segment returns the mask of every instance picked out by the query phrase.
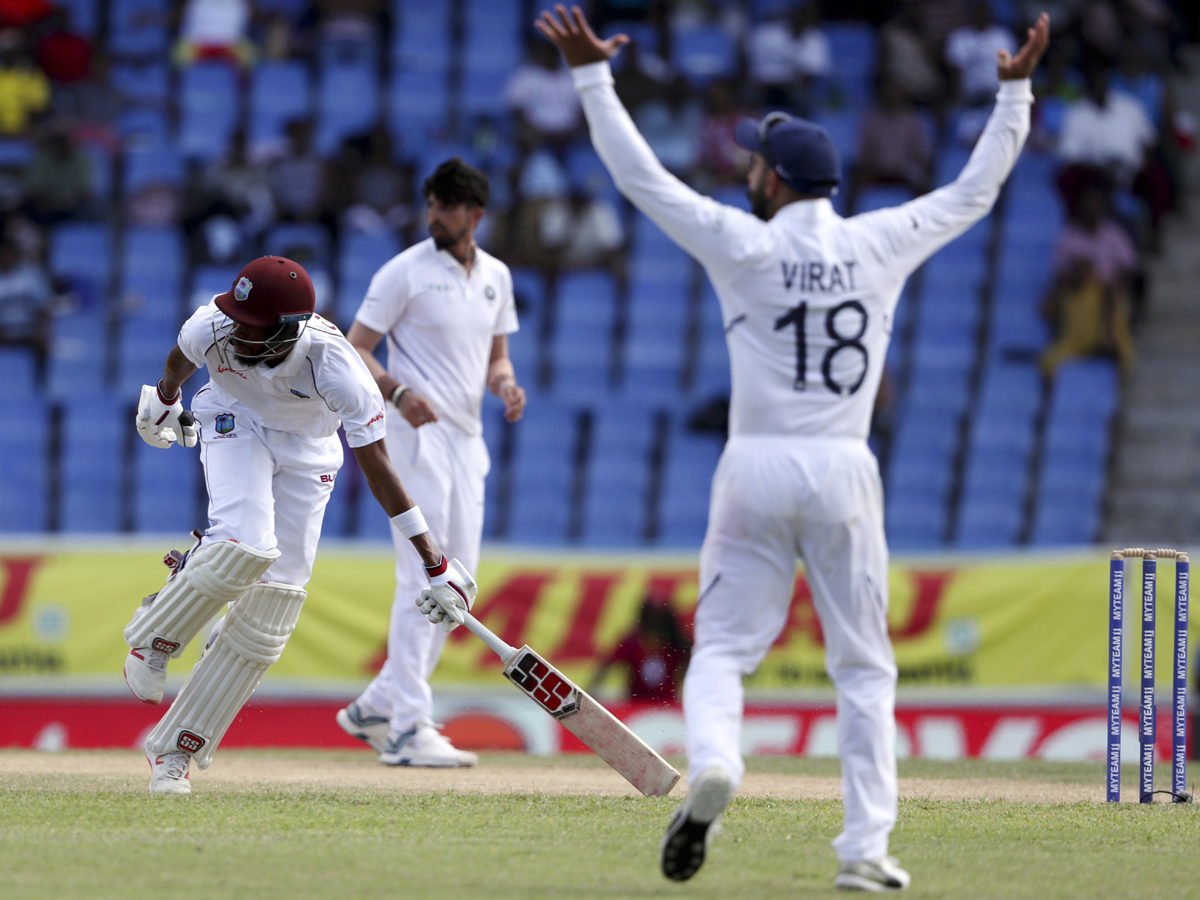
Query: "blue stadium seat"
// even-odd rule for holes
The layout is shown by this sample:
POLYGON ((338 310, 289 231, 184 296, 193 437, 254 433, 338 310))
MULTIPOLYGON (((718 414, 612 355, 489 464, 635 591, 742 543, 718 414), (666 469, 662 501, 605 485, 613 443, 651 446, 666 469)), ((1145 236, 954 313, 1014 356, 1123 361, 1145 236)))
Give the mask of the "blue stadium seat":
POLYGON ((718 26, 706 25, 675 31, 671 57, 672 67, 694 85, 703 85, 715 79, 729 77, 735 73, 738 55, 737 48, 726 32, 718 26))
POLYGON ((108 49, 114 56, 145 57, 165 58, 169 48, 169 37, 168 28, 171 16, 170 3, 166 0, 113 0, 109 5, 109 22, 108 49))
POLYGON ((584 505, 583 541, 590 546, 629 546, 639 543, 644 533, 649 472, 649 459, 652 425, 650 415, 644 411, 632 411, 619 402, 600 405, 594 414, 584 505))
POLYGON ((447 72, 454 57, 451 46, 450 3, 422 3, 419 9, 406 9, 400 16, 399 28, 395 29, 390 53, 394 68, 404 68, 414 71, 436 71, 443 74, 447 72))
POLYGON ((716 436, 692 435, 677 426, 672 432, 668 440, 659 508, 659 528, 658 543, 663 546, 696 547, 702 542, 706 528, 712 477, 724 443, 716 436))
POLYGON ((188 297, 189 313, 209 303, 216 294, 231 290, 241 268, 240 264, 202 264, 195 267, 192 273, 192 282, 188 297))
POLYGON ((856 23, 826 23, 821 26, 829 42, 834 71, 840 78, 867 81, 873 77, 876 57, 876 39, 874 31, 868 25, 856 23))
POLYGON ((127 195, 147 185, 160 184, 182 187, 184 181, 185 171, 183 159, 175 149, 167 146, 149 146, 143 149, 131 149, 126 152, 123 182, 123 190, 127 195))
POLYGON ((98 313, 78 313, 73 315, 56 317, 53 324, 53 332, 48 359, 47 394, 52 401, 61 402, 78 397, 89 397, 108 392, 108 386, 103 382, 106 348, 105 341, 96 338, 106 333, 105 325, 98 313))
POLYGON ((162 62, 152 61, 150 62, 124 62, 112 66, 109 78, 111 86, 122 96, 134 103, 151 106, 165 106, 171 99, 170 67, 162 62))
POLYGON ((889 492, 914 493, 922 490, 932 499, 942 504, 948 499, 953 475, 953 469, 944 458, 940 458, 934 454, 921 454, 897 452, 893 454, 888 467, 887 488, 889 492))
POLYGON ((323 66, 318 79, 317 94, 318 120, 315 148, 324 155, 331 156, 346 138, 368 131, 380 120, 379 82, 373 67, 360 64, 323 66))
POLYGON ((885 494, 885 527, 889 546, 895 550, 926 550, 942 546, 948 517, 944 503, 931 498, 922 489, 913 492, 889 491, 885 494))
POLYGON ((248 137, 251 143, 257 143, 282 140, 286 124, 291 120, 308 118, 313 112, 310 70, 302 61, 266 61, 253 70, 247 119, 248 137))
POLYGON ((551 402, 529 406, 521 422, 515 426, 515 451, 511 471, 510 512, 507 539, 513 543, 555 545, 564 543, 569 522, 577 418, 572 408, 551 402))
POLYGON ((331 260, 330 239, 329 233, 323 226, 313 223, 282 223, 272 227, 264 236, 264 251, 266 255, 286 256, 288 251, 297 247, 304 247, 310 254, 316 266, 328 268, 331 260))
POLYGON ((176 327, 182 323, 183 277, 185 262, 184 240, 181 231, 169 228, 133 227, 125 231, 122 258, 122 275, 120 293, 125 310, 139 319, 166 322, 176 327))
POLYGON ((176 446, 163 450, 151 447, 139 439, 135 444, 133 464, 135 473, 134 483, 136 492, 133 505, 134 529, 140 533, 178 535, 181 539, 196 528, 203 529, 207 522, 207 507, 200 502, 199 486, 201 477, 199 454, 194 450, 176 446))
POLYGON ((1022 498, 1018 495, 1012 495, 976 500, 968 493, 961 507, 954 542, 959 548, 1001 548, 1015 546, 1019 538, 1024 518, 1022 498))
POLYGON ((62 430, 61 487, 61 510, 60 527, 65 532, 114 532, 120 530, 125 488, 125 465, 124 450, 129 440, 129 427, 136 401, 120 402, 113 394, 68 401, 64 410, 65 422, 82 421, 87 423, 87 429, 66 427, 62 430))
POLYGON ((949 464, 958 445, 960 412, 936 404, 927 407, 906 409, 901 417, 896 431, 892 453, 897 455, 908 454, 923 456, 949 464))
POLYGON ((1031 543, 1037 546, 1085 545, 1093 543, 1099 531, 1099 510, 1095 508, 1083 508, 1073 504, 1069 505, 1045 504, 1039 503, 1035 511, 1031 539, 1031 543))
POLYGON ((984 370, 979 396, 980 411, 993 411, 998 414, 1007 413, 1031 417, 1038 411, 1041 399, 1041 374, 1033 364, 1010 364, 990 359, 984 370))
POLYGON ((1043 454, 1046 461, 1073 460, 1081 463, 1104 461, 1109 456, 1110 440, 1109 423, 1104 419, 1052 419, 1047 422, 1044 434, 1043 454))
POLYGON ((240 115, 240 103, 238 77, 232 67, 223 63, 200 63, 183 70, 178 98, 180 119, 179 130, 179 147, 187 158, 209 161, 219 158, 227 152, 240 115))
POLYGON ((901 205, 913 199, 912 191, 904 187, 889 185, 869 185, 861 189, 855 213, 860 214, 901 205))
POLYGON ((605 371, 610 357, 612 333, 616 302, 616 288, 612 276, 604 272, 582 272, 565 275, 559 282, 555 307, 555 325, 551 349, 556 375, 583 366, 605 371))
MULTIPOLYGON (((815 120, 826 129, 841 159, 844 179, 848 176, 849 170, 857 156, 859 135, 861 131, 863 114, 861 109, 850 107, 849 108, 825 110, 820 112, 815 116, 815 120)), ((835 197, 835 201, 844 200, 847 194, 845 181, 842 188, 835 197)), ((896 195, 901 201, 911 199, 911 193, 906 193, 902 196, 896 195)), ((866 211, 868 209, 860 200, 858 212, 866 211)))
POLYGON ((962 348, 929 346, 915 349, 914 366, 907 389, 902 400, 902 407, 908 411, 944 410, 949 413, 960 414, 966 409, 969 393, 968 369, 970 351, 962 348), (923 353, 931 355, 931 365, 927 365, 923 353))
POLYGON ((118 396, 136 399, 142 385, 152 383, 161 373, 164 361, 177 340, 179 322, 149 320, 125 322, 118 343, 118 378, 116 388, 118 396))
POLYGON ((451 110, 447 74, 439 69, 405 69, 394 70, 388 96, 388 123, 390 132, 398 145, 409 151, 423 149, 425 139, 443 130, 451 110))
POLYGON ((1058 367, 1052 386, 1050 405, 1048 413, 1051 420, 1076 418, 1093 419, 1109 419, 1115 414, 1119 397, 1119 378, 1115 362, 1108 360, 1069 360, 1058 367))
POLYGON ((69 11, 69 18, 68 27, 71 32, 91 37, 95 35, 100 20, 99 0, 56 0, 55 7, 69 11))
POLYGON ((76 222, 65 222, 54 228, 50 236, 49 251, 49 266, 51 273, 55 276, 84 282, 90 289, 106 294, 112 277, 112 238, 107 226, 98 223, 76 222))
POLYGON ((0 348, 0 382, 4 387, 4 396, 19 402, 37 395, 36 369, 34 355, 27 347, 10 346, 0 348))

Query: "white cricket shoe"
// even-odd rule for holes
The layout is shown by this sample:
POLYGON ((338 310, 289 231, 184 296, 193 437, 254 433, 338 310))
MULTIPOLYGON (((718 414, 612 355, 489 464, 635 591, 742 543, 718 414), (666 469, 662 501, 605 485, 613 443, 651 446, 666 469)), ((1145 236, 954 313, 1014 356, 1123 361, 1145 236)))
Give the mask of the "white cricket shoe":
POLYGON ((730 802, 734 790, 730 775, 720 766, 709 766, 702 771, 671 820, 663 840, 661 850, 661 866, 664 876, 675 881, 687 881, 700 869, 711 841, 720 831, 719 817, 730 802))
POLYGON ((347 734, 366 743, 377 753, 385 752, 390 729, 388 717, 365 715, 356 700, 347 707, 339 710, 336 715, 336 721, 347 734))
POLYGON ((897 891, 906 889, 910 883, 910 874, 900 867, 897 859, 889 856, 885 856, 874 860, 854 861, 844 861, 839 863, 839 872, 834 883, 837 889, 873 892, 897 891))
POLYGON ((446 737, 429 724, 420 724, 402 734, 389 733, 385 747, 379 758, 383 764, 398 766, 425 767, 468 767, 476 765, 479 759, 476 753, 456 749, 446 737))
POLYGON ((152 770, 152 776, 147 790, 152 794, 191 794, 189 777, 190 754, 175 751, 157 755, 147 752, 147 758, 152 770))
POLYGON ((132 648, 125 658, 124 675, 127 684, 133 694, 144 703, 157 704, 161 702, 165 689, 168 657, 166 653, 152 648, 132 648))

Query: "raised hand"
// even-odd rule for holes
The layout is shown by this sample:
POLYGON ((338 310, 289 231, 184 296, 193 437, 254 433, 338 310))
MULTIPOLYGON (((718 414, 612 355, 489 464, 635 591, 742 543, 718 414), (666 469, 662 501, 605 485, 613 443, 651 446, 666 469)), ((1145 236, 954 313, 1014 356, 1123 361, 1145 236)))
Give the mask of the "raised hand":
POLYGON ((1049 15, 1043 12, 1033 27, 1027 28, 1027 40, 1014 57, 1005 50, 998 51, 997 56, 998 76, 1001 81, 1025 79, 1030 77, 1048 46, 1049 40, 1049 15))
POLYGON ((554 12, 544 10, 534 24, 539 31, 559 48, 568 67, 574 67, 607 60, 615 56, 621 46, 629 42, 630 38, 624 34, 618 34, 606 40, 596 37, 579 5, 572 6, 569 14, 564 4, 556 4, 554 12))

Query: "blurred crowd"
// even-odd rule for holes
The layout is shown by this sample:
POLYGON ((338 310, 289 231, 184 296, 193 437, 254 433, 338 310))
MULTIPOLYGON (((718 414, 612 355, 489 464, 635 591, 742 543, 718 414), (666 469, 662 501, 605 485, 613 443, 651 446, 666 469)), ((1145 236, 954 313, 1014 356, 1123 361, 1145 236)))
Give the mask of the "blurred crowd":
MULTIPOLYGON (((737 121, 776 107, 824 120, 855 112, 846 184, 838 202, 844 214, 853 212, 863 191, 873 185, 896 185, 915 196, 933 187, 939 151, 955 144, 968 149, 980 132, 996 88, 995 52, 1017 47, 1026 22, 1048 6, 1054 31, 1051 50, 1036 80, 1034 149, 1057 157, 1055 182, 1069 219, 1055 256, 1056 279, 1044 307, 1058 341, 1044 362, 1100 346, 1129 360, 1129 326, 1140 308, 1142 259, 1156 251, 1164 218, 1183 204, 1180 156, 1195 140, 1196 123, 1176 110, 1169 77, 1181 64, 1180 47, 1196 34, 1196 11, 1167 0, 1057 0, 1053 2, 944 0, 782 3, 744 0, 603 0, 592 5, 593 21, 604 34, 625 29, 634 39, 615 64, 618 92, 664 166, 704 191, 736 194, 744 180, 745 155, 732 140, 737 121), (869 22, 877 32, 866 91, 842 79, 825 31, 828 18, 869 22), (674 40, 698 25, 725 35, 731 64, 715 78, 681 73, 669 64, 674 40)), ((313 118, 298 116, 277 136, 256 143, 239 130, 215 160, 191 159, 181 182, 149 180, 133 191, 110 193, 124 150, 146 137, 130 124, 146 108, 174 117, 176 96, 114 74, 117 65, 155 62, 116 56, 74 28, 68 10, 42 0, 0 0, 0 305, 48 308, 69 300, 69 285, 55 284, 46 267, 47 230, 68 219, 100 219, 121 225, 182 226, 193 263, 239 261, 260 251, 263 232, 277 222, 320 223, 335 242, 343 232, 398 231, 406 244, 425 236, 417 189, 429 159, 385 121, 323 153, 315 147, 313 118)), ((479 239, 508 262, 547 270, 604 267, 623 278, 630 212, 598 165, 590 164, 581 108, 557 53, 531 31, 523 58, 504 86, 507 109, 468 118, 448 109, 439 134, 427 135, 422 146, 464 147, 491 175, 494 200, 479 239)), ((401 26, 385 0, 322 0, 288 3, 241 0, 189 0, 167 6, 173 73, 199 62, 225 62, 244 80, 265 60, 371 59, 386 84, 391 33, 401 26)), ((5 311, 0 322, 28 319, 5 311)), ((530 22, 538 6, 525 3, 530 22)))

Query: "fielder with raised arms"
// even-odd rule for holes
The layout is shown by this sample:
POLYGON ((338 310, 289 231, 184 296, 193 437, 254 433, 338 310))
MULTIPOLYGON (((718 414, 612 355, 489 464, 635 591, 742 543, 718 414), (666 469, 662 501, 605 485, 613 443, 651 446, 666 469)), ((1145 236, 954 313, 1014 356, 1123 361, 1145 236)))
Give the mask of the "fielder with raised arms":
POLYGON ((150 793, 188 794, 190 761, 206 769, 222 737, 271 664, 277 661, 297 622, 316 553, 324 511, 344 457, 336 431, 340 423, 373 494, 422 559, 435 597, 447 590, 460 600, 442 603, 468 607, 476 586, 455 560, 446 561, 429 534, 424 519, 392 468, 384 445, 384 401, 363 360, 335 326, 315 315, 313 283, 301 265, 283 257, 262 257, 244 266, 232 288, 195 312, 183 326, 157 384, 142 387, 136 421, 139 434, 152 447, 199 446, 209 497, 208 526, 187 555, 177 555, 166 585, 139 606, 123 635, 131 648, 124 667, 127 684, 138 699, 157 705, 164 695, 168 659, 177 658, 205 624, 232 605, 180 693, 144 743, 152 771, 150 793), (195 394, 191 414, 181 407, 181 384, 206 364, 211 380, 195 394))
POLYGON ((700 555, 700 598, 695 620, 695 645, 684 688, 690 791, 665 833, 660 860, 664 874, 673 880, 687 880, 701 867, 717 820, 741 781, 742 678, 756 669, 785 624, 797 557, 803 558, 826 643, 826 668, 838 692, 837 723, 845 814, 843 831, 833 842, 839 862, 836 887, 872 891, 904 889, 911 879, 887 853, 897 813, 894 700, 897 673, 887 628, 888 576, 880 476, 867 444, 869 418, 884 366, 894 310, 906 279, 925 259, 989 212, 1028 135, 1032 97, 1029 78, 1048 43, 1048 17, 1041 16, 1018 55, 998 54, 1000 86, 994 111, 966 167, 954 183, 900 206, 843 220, 829 201, 840 180, 840 162, 824 129, 779 112, 738 127, 738 142, 753 153, 747 181, 754 215, 699 195, 666 171, 637 131, 614 91, 609 61, 628 37, 596 38, 580 9, 544 11, 536 27, 561 49, 582 101, 594 146, 623 194, 706 268, 722 307, 732 372, 730 437, 714 476, 707 531, 700 555))

